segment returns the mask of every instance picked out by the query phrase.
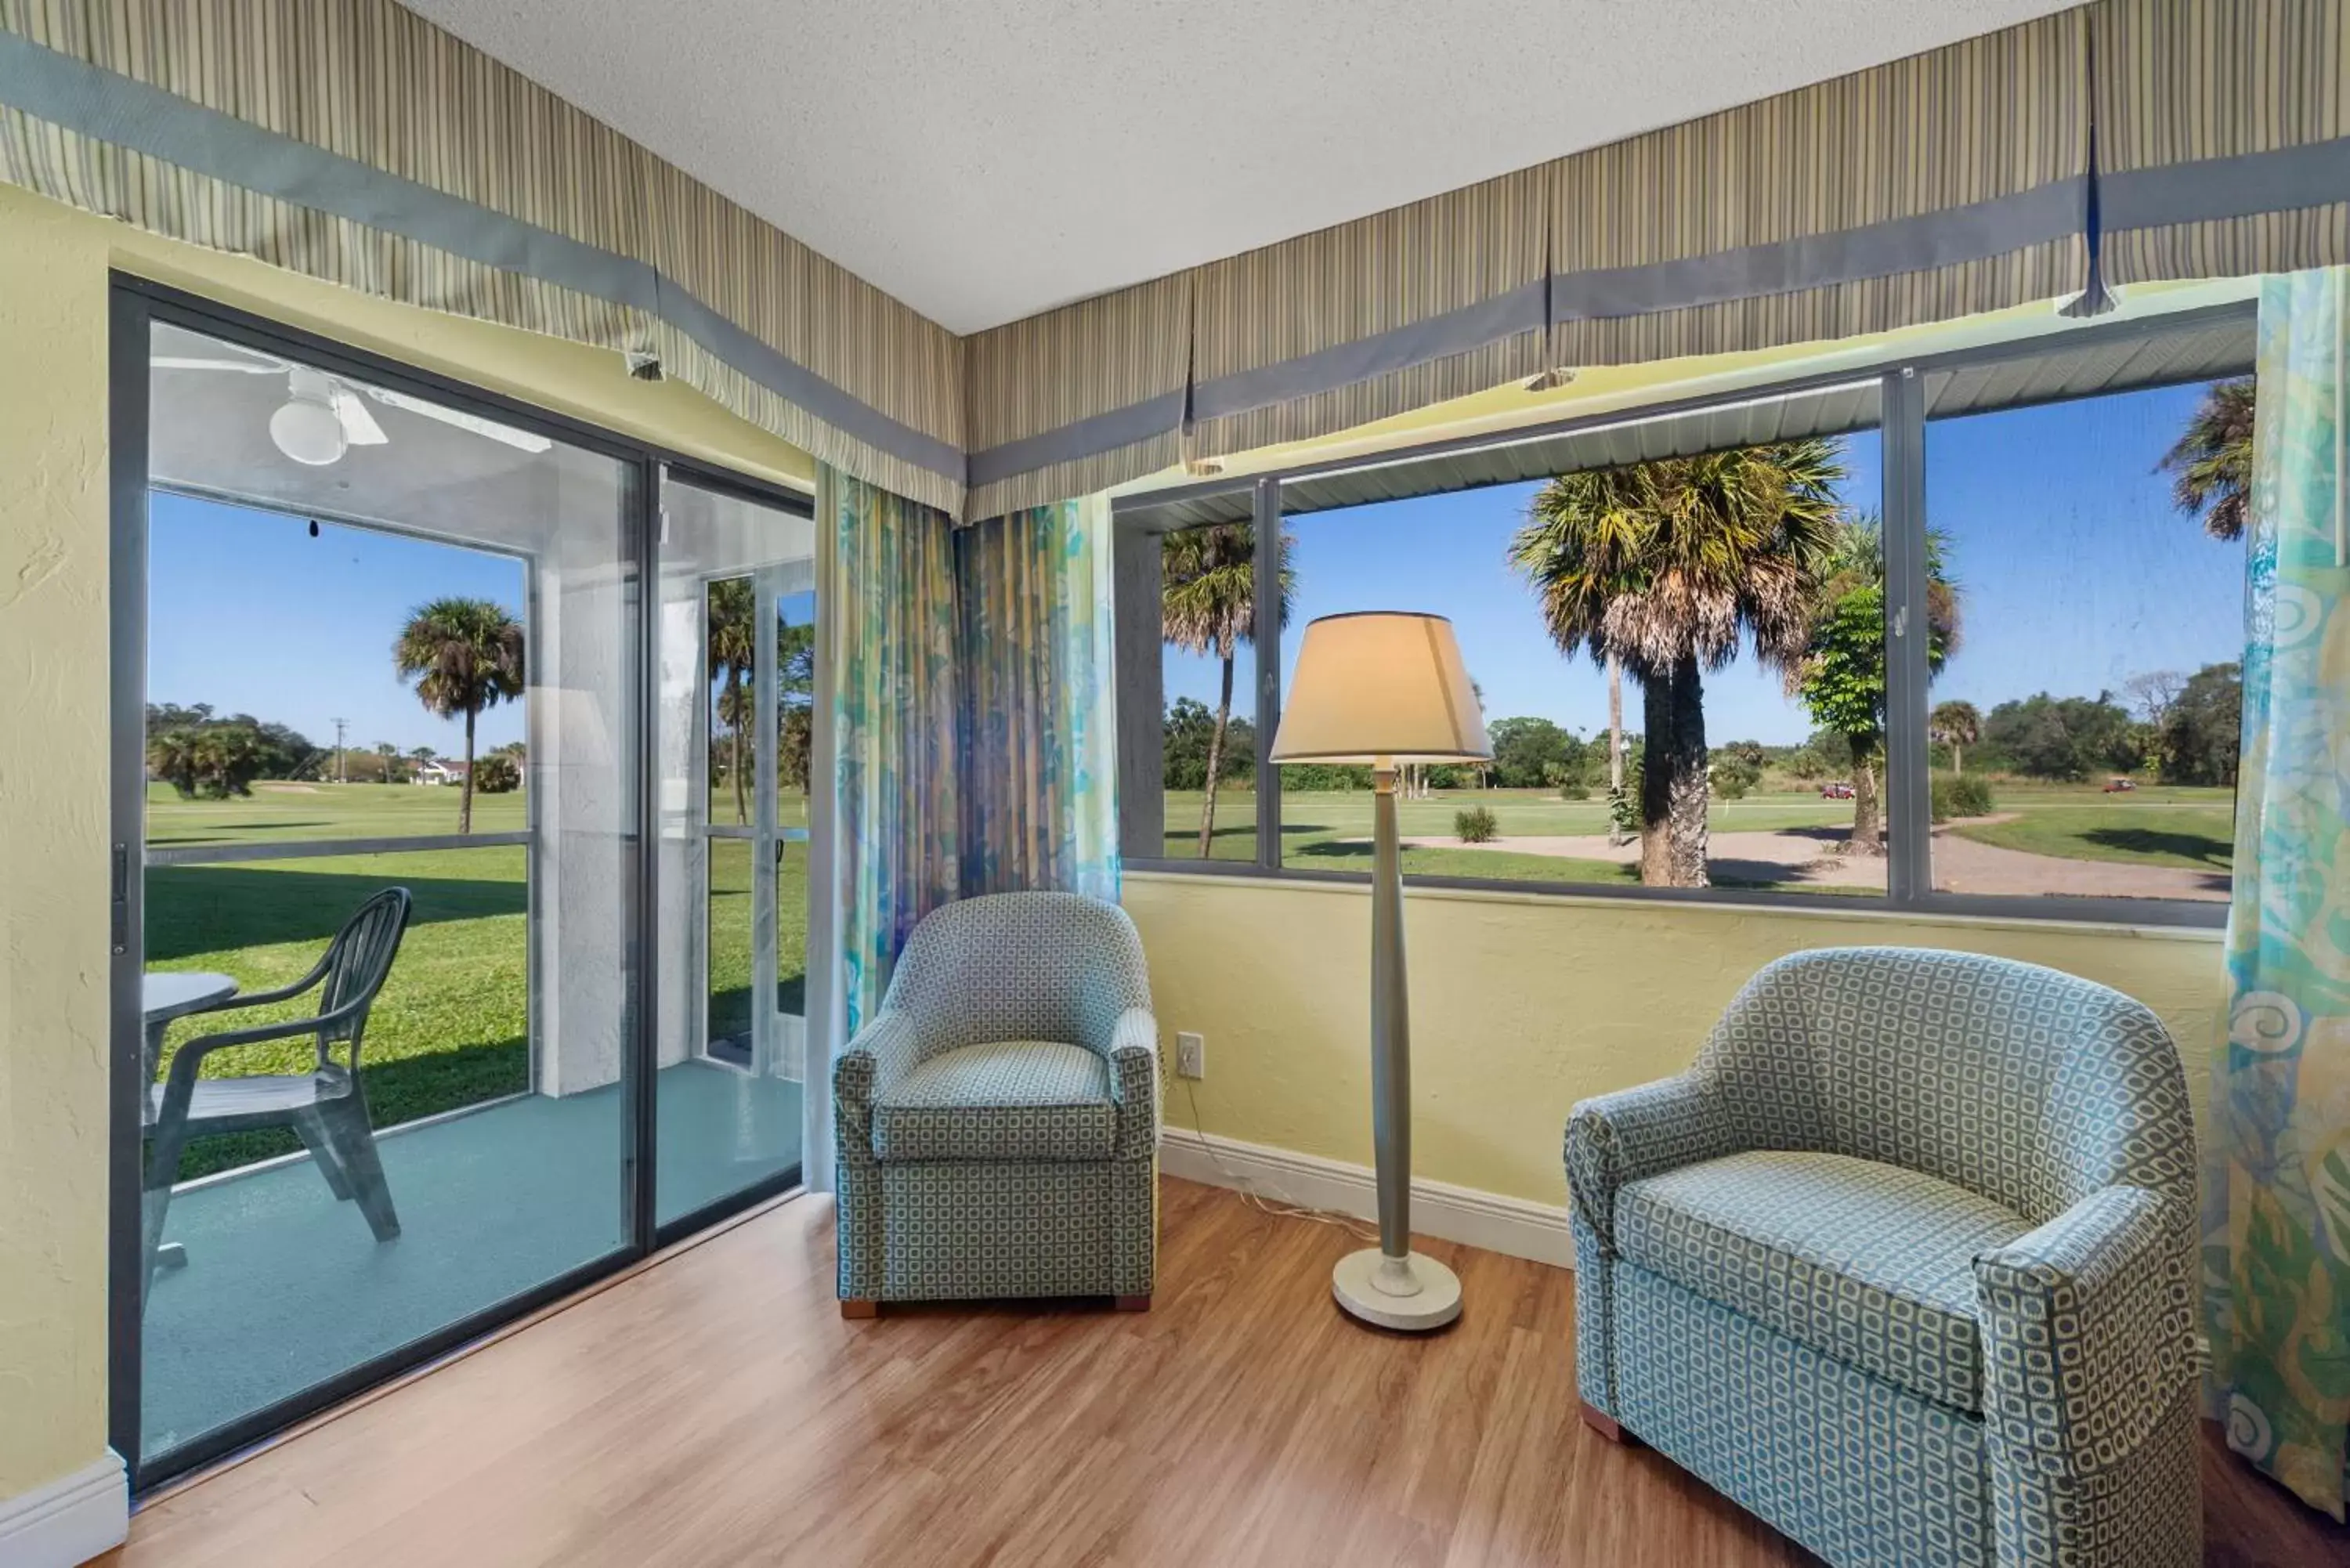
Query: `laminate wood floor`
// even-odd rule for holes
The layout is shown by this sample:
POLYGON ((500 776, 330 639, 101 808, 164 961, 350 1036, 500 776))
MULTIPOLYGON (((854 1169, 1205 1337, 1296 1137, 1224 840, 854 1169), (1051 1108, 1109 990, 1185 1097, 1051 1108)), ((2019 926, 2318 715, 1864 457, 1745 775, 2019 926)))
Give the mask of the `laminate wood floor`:
MULTIPOLYGON (((1572 1274, 1440 1241, 1427 1247, 1461 1272, 1469 1305, 1455 1329, 1423 1341, 1364 1330, 1332 1304, 1327 1271, 1356 1241, 1337 1228, 1262 1214, 1232 1194, 1171 1179, 1163 1183, 1161 1287, 1150 1314, 1114 1314, 1105 1307, 919 1309, 844 1323, 833 1299, 831 1206, 820 1198, 785 1202, 461 1358, 151 1503, 109 1563, 129 1567, 754 1564, 897 1565, 1211 1564, 1751 1568, 1815 1561, 1647 1449, 1610 1446, 1579 1424, 1572 1363, 1572 1274)), ((2350 1565, 2350 1537, 2213 1449, 2205 1462, 2213 1565, 2350 1565)))

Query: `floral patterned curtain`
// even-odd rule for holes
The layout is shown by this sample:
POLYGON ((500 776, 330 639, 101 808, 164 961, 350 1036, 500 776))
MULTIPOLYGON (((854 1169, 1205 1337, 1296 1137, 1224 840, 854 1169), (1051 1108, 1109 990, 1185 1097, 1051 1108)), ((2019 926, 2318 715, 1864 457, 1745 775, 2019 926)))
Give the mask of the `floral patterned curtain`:
POLYGON ((851 1034, 879 1008, 896 956, 913 924, 929 910, 957 897, 961 867, 957 775, 961 696, 956 668, 958 626, 954 529, 947 514, 822 466, 815 515, 835 538, 825 618, 834 688, 835 802, 834 833, 846 1027, 851 1034))
POLYGON ((2213 1067, 2213 1121, 2206 1180, 2206 1315, 2213 1349, 2210 1399, 2233 1449, 2338 1520, 2345 1514, 2345 1427, 2350 1427, 2350 517, 2345 517, 2345 345, 2350 343, 2350 269, 2272 276, 2262 283, 2243 690, 2243 743, 2228 958, 2231 993, 2228 1032, 2213 1067))
POLYGON ((964 695, 962 893, 965 896, 1012 889, 1049 888, 1081 892, 1113 902, 1119 897, 1108 503, 1104 496, 1024 510, 967 528, 958 538, 962 606, 961 659, 964 695))

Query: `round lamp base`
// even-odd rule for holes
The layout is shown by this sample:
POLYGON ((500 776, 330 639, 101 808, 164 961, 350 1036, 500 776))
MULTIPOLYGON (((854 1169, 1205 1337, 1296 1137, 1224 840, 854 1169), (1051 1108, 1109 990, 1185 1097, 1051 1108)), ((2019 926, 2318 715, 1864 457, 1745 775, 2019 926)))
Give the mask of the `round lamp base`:
POLYGON ((1395 1331, 1421 1332, 1440 1328, 1456 1320, 1461 1309, 1461 1290, 1458 1278, 1447 1266, 1415 1252, 1400 1260, 1388 1259, 1376 1247, 1349 1254, 1334 1268, 1333 1294, 1343 1308, 1363 1321, 1395 1331))

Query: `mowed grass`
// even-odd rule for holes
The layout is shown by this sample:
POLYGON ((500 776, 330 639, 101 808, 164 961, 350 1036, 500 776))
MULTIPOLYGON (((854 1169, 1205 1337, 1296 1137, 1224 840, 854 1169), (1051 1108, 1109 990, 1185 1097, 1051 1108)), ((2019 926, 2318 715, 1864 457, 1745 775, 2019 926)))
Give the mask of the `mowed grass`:
MULTIPOLYGON (((456 787, 402 784, 290 784, 264 781, 254 784, 252 796, 224 801, 182 801, 168 784, 150 783, 147 807, 147 841, 151 849, 250 842, 452 835, 457 832, 462 791, 456 787)), ((518 792, 474 796, 473 829, 478 833, 516 832, 527 826, 525 794, 518 792)))
MULTIPOLYGON (((707 1037, 712 1040, 747 1037, 752 1030, 752 992, 754 968, 753 842, 723 838, 710 840, 707 966, 707 1037)), ((777 869, 777 966, 780 1011, 804 1014, 807 901, 806 898, 807 846, 804 842, 784 844, 777 869)))
POLYGON ((2210 872, 2231 872, 2234 829, 2234 794, 2229 789, 2155 785, 2107 795, 2097 786, 2041 786, 2003 784, 1993 786, 2001 813, 2015 812, 2014 820, 1959 824, 1950 830, 1969 839, 2004 848, 2070 859, 2176 867, 2210 872))
MULTIPOLYGON (((1457 811, 1481 805, 1495 813, 1503 837, 1606 836, 1609 826, 1605 800, 1566 801, 1549 792, 1527 790, 1441 792, 1431 799, 1398 801, 1399 831, 1401 837, 1451 837, 1457 811)), ((1367 872, 1372 867, 1372 794, 1367 791, 1283 792, 1283 864, 1296 867, 1367 872)), ((1603 860, 1483 849, 1407 846, 1401 851, 1404 876, 1463 877, 1509 881, 1638 885, 1638 867, 1603 860)), ((1714 832, 1849 826, 1851 803, 1822 800, 1814 792, 1784 791, 1712 804, 1708 819, 1714 832)), ((1255 798, 1253 790, 1219 790, 1212 858, 1247 861, 1255 858, 1255 798)), ((1165 797, 1166 854, 1170 859, 1196 859, 1203 793, 1170 791, 1165 797)), ((1791 882, 1741 884, 1758 887, 1781 886, 1809 891, 1851 892, 1791 882)))
MULTIPOLYGON (((372 1120, 382 1127, 528 1089, 528 849, 511 846, 213 865, 155 867, 146 873, 148 968, 225 972, 247 993, 283 986, 307 972, 349 913, 372 894, 395 884, 410 889, 414 909, 395 965, 371 1012, 360 1063, 372 1120)), ((410 785, 259 785, 247 800, 183 802, 161 784, 150 794, 151 846, 453 834, 458 791, 410 785)), ((709 951, 712 1034, 748 1030, 751 970, 751 843, 712 840, 709 951)), ((806 950, 806 846, 788 846, 781 871, 778 958, 786 1005, 799 993, 806 950)), ((182 1157, 182 1179, 296 1150, 291 1132, 274 1130, 198 1140, 182 1157)), ((316 1062, 313 1042, 301 1038, 219 1052, 204 1063, 205 1075, 305 1072, 316 1062)), ((165 1054, 191 1037, 315 1013, 317 992, 287 1004, 206 1013, 173 1023, 165 1054)), ((477 833, 519 831, 526 826, 522 794, 476 796, 473 826, 477 833)), ((785 821, 805 824, 805 802, 785 802, 785 821)))
MULTIPOLYGON (((2222 788, 2147 786, 2124 794, 2105 794, 2100 784, 2042 784, 2002 780, 1993 784, 1998 810, 2014 820, 1956 825, 1949 830, 1981 843, 2060 858, 2227 871, 2231 866, 2234 792, 2222 788)), ((1498 818, 1501 838, 1604 836, 1609 827, 1605 800, 1567 801, 1543 791, 1468 790, 1399 804, 1399 828, 1402 837, 1451 837, 1457 811, 1483 805, 1498 818)), ((1283 792, 1283 863, 1292 867, 1367 871, 1371 867, 1372 795, 1367 791, 1283 792)), ((1401 851, 1404 875, 1496 880, 1637 885, 1637 867, 1599 860, 1489 849, 1407 846, 1401 851)), ((1784 789, 1711 803, 1708 821, 1713 833, 1822 829, 1824 847, 1853 820, 1851 802, 1823 799, 1813 790, 1784 789)), ((1212 858, 1253 862, 1256 854, 1255 795, 1250 789, 1218 791, 1212 858)), ((1202 793, 1170 791, 1165 796, 1165 855, 1177 861, 1198 858, 1202 793)), ((1851 896, 1853 888, 1793 881, 1731 883, 1723 884, 1851 896)))

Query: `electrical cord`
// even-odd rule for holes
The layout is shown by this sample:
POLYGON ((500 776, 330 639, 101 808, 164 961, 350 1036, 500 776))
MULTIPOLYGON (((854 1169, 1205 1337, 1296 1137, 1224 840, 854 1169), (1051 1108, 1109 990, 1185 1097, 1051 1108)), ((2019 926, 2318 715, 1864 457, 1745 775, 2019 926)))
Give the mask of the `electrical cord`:
MULTIPOLYGON (((1227 1166, 1203 1130, 1191 1079, 1180 1079, 1192 1118, 1189 1130, 1200 1149, 1230 1188, 1239 1192, 1246 1202, 1263 1213, 1278 1218, 1304 1220, 1341 1229, 1357 1240, 1376 1244, 1380 1237, 1355 1216, 1299 1204, 1282 1192, 1268 1196, 1253 1179, 1227 1166)), ((1176 1076, 1162 1060, 1160 1065, 1162 1084, 1176 1076)))

